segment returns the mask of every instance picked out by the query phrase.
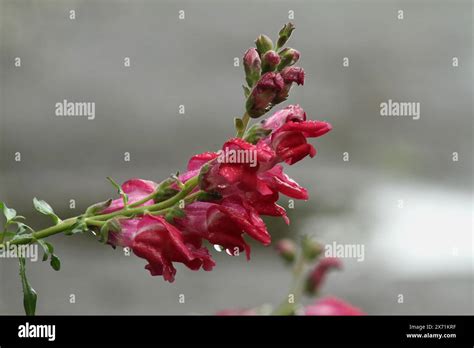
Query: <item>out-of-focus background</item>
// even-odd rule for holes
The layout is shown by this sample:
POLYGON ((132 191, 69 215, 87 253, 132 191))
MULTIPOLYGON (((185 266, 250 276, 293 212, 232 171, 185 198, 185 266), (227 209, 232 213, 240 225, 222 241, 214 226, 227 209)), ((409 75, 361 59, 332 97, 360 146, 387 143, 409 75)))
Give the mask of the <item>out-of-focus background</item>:
MULTIPOLYGON (((296 29, 288 45, 302 51, 300 63, 308 75, 304 87, 293 87, 288 103, 299 103, 311 118, 328 120, 335 127, 331 133, 313 142, 319 154, 288 169, 292 177, 310 190, 311 198, 289 210, 291 225, 273 219, 267 220, 274 240, 307 233, 324 243, 360 244, 365 246, 365 260, 344 259, 344 271, 331 273, 322 292, 346 299, 370 314, 473 314, 472 158, 473 122, 472 97, 472 1, 152 1, 44 1, 0 0, 0 198, 39 227, 47 226, 49 220, 34 213, 31 202, 34 196, 47 200, 61 217, 75 216, 92 203, 109 197, 115 192, 104 178, 111 175, 119 182, 135 176, 158 181, 183 168, 192 154, 218 148, 233 132, 233 117, 243 114, 243 67, 234 67, 234 57, 241 57, 260 32, 274 37, 293 12, 296 29), (55 117, 55 104, 64 100, 96 102, 96 119, 55 117), (380 103, 390 100, 421 103, 421 118, 380 117, 380 103), (131 67, 124 67, 124 57, 130 57, 131 67), (124 152, 130 152, 131 162, 124 162, 124 152), (76 12, 76 20, 69 20, 70 9, 76 12), (70 199, 76 200, 76 209, 69 209, 70 199), (185 20, 179 20, 179 10, 185 10, 185 20), (15 67, 15 57, 21 57, 21 67, 15 67), (343 67, 343 57, 349 57, 349 67, 343 67), (185 114, 178 114, 179 105, 185 105, 185 114), (16 152, 21 153, 21 162, 14 161, 16 152), (458 57, 459 67, 453 67, 453 58, 458 57), (397 18, 401 9, 405 19, 397 18)), ((193 272, 179 266, 176 281, 171 285, 143 270, 146 261, 97 243, 91 236, 52 237, 63 267, 59 273, 39 261, 28 265, 29 280, 39 293, 38 314, 210 314, 225 308, 250 307, 266 303, 279 303, 287 294, 291 274, 270 248, 254 246, 251 262, 213 251, 218 266, 211 272, 193 272), (179 303, 179 294, 185 294, 185 304, 179 303), (76 303, 70 304, 70 293, 76 296, 76 303)), ((0 314, 22 314, 22 304, 16 259, 1 259, 0 264, 0 314)))

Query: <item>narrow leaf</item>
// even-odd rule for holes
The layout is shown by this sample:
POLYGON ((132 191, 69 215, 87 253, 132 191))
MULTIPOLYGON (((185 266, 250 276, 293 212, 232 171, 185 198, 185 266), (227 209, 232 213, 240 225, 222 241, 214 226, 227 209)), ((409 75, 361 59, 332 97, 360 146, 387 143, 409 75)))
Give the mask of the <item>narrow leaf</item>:
POLYGON ((124 207, 126 207, 128 204, 128 195, 123 191, 121 186, 117 183, 110 177, 107 177, 107 180, 115 187, 122 198, 124 203, 124 207))

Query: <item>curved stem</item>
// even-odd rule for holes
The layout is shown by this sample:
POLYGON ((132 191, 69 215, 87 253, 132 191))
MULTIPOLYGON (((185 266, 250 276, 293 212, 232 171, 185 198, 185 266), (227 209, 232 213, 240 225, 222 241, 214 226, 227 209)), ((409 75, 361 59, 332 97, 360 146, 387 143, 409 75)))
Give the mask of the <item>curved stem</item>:
MULTIPOLYGON (((163 213, 183 199, 197 187, 198 183, 198 176, 195 176, 187 181, 181 191, 180 191, 174 196, 162 202, 152 205, 132 208, 126 207, 120 210, 111 213, 88 217, 84 220, 88 224, 96 226, 100 226, 107 220, 116 216, 128 216, 141 215, 146 212, 158 215, 163 213)), ((35 240, 45 238, 65 231, 74 225, 81 216, 77 216, 65 220, 58 224, 25 236, 24 238, 20 238, 0 244, 0 248, 3 248, 6 243, 12 244, 27 244, 35 240)))
POLYGON ((124 209, 114 212, 106 214, 94 216, 94 220, 100 221, 109 219, 116 216, 121 215, 129 216, 141 214, 147 211, 151 212, 164 209, 172 206, 178 203, 182 199, 183 199, 197 186, 198 182, 198 176, 195 176, 186 182, 183 189, 174 196, 162 202, 157 203, 153 205, 133 208, 128 208, 124 209))

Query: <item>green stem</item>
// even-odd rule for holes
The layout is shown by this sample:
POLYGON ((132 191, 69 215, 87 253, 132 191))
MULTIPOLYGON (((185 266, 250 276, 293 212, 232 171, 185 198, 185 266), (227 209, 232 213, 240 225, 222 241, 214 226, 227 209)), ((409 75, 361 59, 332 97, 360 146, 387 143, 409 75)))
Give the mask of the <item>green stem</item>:
POLYGON ((99 221, 90 219, 86 219, 86 223, 89 225, 100 227, 101 227, 107 222, 103 221, 99 221))
POLYGON ((171 207, 179 202, 180 200, 185 198, 198 184, 198 176, 195 176, 186 182, 183 189, 174 196, 164 201, 157 203, 153 205, 140 207, 123 209, 112 213, 94 216, 94 220, 100 221, 107 220, 111 218, 116 216, 121 215, 129 216, 142 214, 146 211, 152 212, 165 209, 171 207))
POLYGON ((300 298, 303 292, 303 280, 301 279, 305 269, 305 262, 304 253, 301 251, 298 255, 294 265, 293 272, 293 276, 292 285, 289 294, 294 294, 293 303, 289 303, 288 299, 282 302, 272 313, 272 315, 290 315, 294 313, 295 309, 295 304, 299 303, 300 298))
MULTIPOLYGON (((112 213, 93 216, 85 219, 86 223, 95 226, 100 226, 107 220, 116 216, 128 216, 141 215, 147 212, 157 215, 161 214, 176 204, 182 199, 185 199, 187 195, 195 189, 198 184, 198 176, 195 176, 187 181, 184 186, 183 189, 174 196, 162 202, 149 206, 136 207, 134 208, 126 207, 112 213)), ((35 232, 30 235, 7 242, 10 244, 28 244, 35 240, 45 238, 65 231, 74 225, 81 216, 77 216, 65 220, 58 224, 39 231, 35 232)), ((0 244, 0 248, 4 248, 4 244, 0 244)))

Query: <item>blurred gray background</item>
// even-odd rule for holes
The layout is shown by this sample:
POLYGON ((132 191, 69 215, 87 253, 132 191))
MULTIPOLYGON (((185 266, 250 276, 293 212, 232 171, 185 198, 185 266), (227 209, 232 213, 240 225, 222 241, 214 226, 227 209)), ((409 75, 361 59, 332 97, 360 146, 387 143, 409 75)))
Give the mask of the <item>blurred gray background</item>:
MULTIPOLYGON (((109 197, 115 192, 104 178, 111 175, 119 182, 135 176, 158 181, 184 168, 190 155, 217 148, 234 133, 232 118, 243 114, 243 67, 233 67, 234 57, 241 57, 260 32, 274 37, 293 10, 296 29, 288 45, 302 51, 301 65, 307 73, 305 87, 294 87, 287 103, 299 103, 311 118, 328 120, 335 130, 314 142, 319 154, 288 169, 291 176, 310 190, 310 201, 300 202, 288 213, 293 223, 288 227, 281 221, 267 220, 274 240, 306 233, 325 243, 356 243, 365 245, 365 260, 344 259, 344 271, 331 273, 322 292, 346 299, 370 314, 473 314, 472 157, 473 122, 472 101, 472 1, 22 1, 0 0, 0 197, 40 229, 50 222, 33 211, 31 200, 36 196, 48 201, 62 218, 76 215, 92 203, 109 197), (388 100, 421 102, 421 119, 380 117, 379 104, 388 100), (96 119, 55 117, 55 104, 63 100, 96 102, 96 119), (123 162, 123 152, 131 152, 131 162, 123 162), (131 68, 123 67, 124 56, 131 58, 131 68), (76 209, 69 209, 69 199, 77 200, 76 209), (76 10, 76 20, 69 20, 69 10, 76 10), (14 67, 14 57, 21 57, 21 67, 14 67), (350 67, 343 67, 343 56, 350 58, 350 67), (452 57, 459 57, 459 67, 452 67, 452 57), (404 20, 397 19, 397 10, 404 10, 404 20), (185 115, 178 114, 178 105, 185 105, 185 115), (185 10, 185 20, 178 20, 179 10, 185 10), (14 162, 15 152, 21 152, 21 162, 14 162), (459 162, 452 161, 453 152, 459 153, 459 162), (343 161, 343 152, 349 152, 349 161, 343 161), (397 303, 398 295, 403 293, 404 303, 397 303)), ((212 250, 218 265, 213 272, 193 272, 179 266, 175 283, 169 284, 143 270, 144 260, 99 244, 90 236, 52 237, 63 266, 59 273, 39 261, 28 265, 29 280, 39 293, 38 310, 39 314, 211 314, 221 309, 280 303, 288 291, 291 274, 270 248, 254 246, 251 262, 212 250), (69 304, 69 294, 76 294, 76 304, 69 304), (179 294, 185 294, 186 304, 179 304, 179 294)), ((22 314, 21 290, 16 260, 4 259, 0 261, 0 314, 22 314)))

